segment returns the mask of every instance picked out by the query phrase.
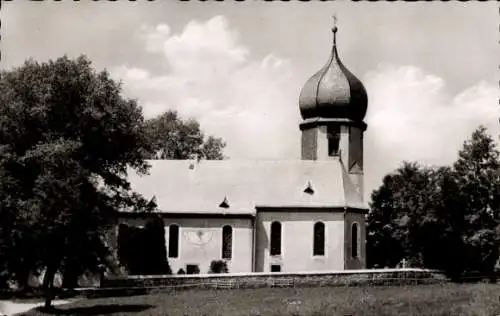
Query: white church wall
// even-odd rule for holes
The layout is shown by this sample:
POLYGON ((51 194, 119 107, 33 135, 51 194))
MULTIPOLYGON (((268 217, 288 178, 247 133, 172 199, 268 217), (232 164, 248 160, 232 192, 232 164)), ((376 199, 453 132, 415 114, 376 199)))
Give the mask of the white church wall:
POLYGON ((230 272, 244 272, 251 271, 253 228, 252 219, 200 218, 165 218, 166 232, 166 239, 168 245, 169 235, 168 226, 172 224, 176 224, 180 226, 179 235, 179 258, 168 258, 174 274, 181 268, 186 269, 186 264, 198 264, 201 273, 207 273, 212 260, 222 260, 222 227, 229 224, 232 228, 233 233, 232 252, 232 259, 226 260, 230 272))
POLYGON ((340 128, 340 137, 339 148, 341 155, 341 160, 345 163, 343 164, 348 164, 350 160, 349 161, 350 149, 349 151, 350 146, 349 131, 349 127, 344 125, 343 124, 340 128))
POLYGON ((329 158, 328 151, 328 143, 327 130, 327 126, 325 125, 321 125, 323 126, 318 126, 317 141, 316 139, 317 145, 317 155, 318 159, 322 159, 329 158))
MULTIPOLYGON (((201 273, 208 273, 211 261, 222 259, 222 227, 229 224, 232 228, 232 258, 226 261, 230 272, 247 272, 252 271, 253 218, 219 218, 215 217, 209 218, 196 217, 176 218, 169 217, 164 218, 166 247, 168 253, 169 235, 169 226, 175 224, 179 226, 178 253, 178 258, 173 258, 169 257, 168 260, 173 273, 177 273, 181 269, 186 270, 186 265, 191 264, 198 265, 201 273)), ((121 219, 121 223, 133 226, 144 226, 145 220, 136 218, 121 219)))
POLYGON ((344 270, 344 221, 342 212, 325 212, 303 211, 295 210, 291 212, 285 211, 259 211, 257 215, 256 226, 256 272, 267 272, 271 271, 271 265, 277 264, 281 266, 281 272, 320 271, 344 270), (319 221, 325 223, 325 256, 313 256, 313 242, 314 224, 319 221), (282 224, 281 245, 281 256, 270 256, 270 237, 271 225, 273 221, 278 221, 282 224))

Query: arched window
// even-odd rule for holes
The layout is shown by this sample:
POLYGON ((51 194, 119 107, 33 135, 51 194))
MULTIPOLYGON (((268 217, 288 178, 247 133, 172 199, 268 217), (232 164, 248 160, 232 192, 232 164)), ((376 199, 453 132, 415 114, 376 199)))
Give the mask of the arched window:
POLYGON ((168 256, 170 258, 176 258, 178 257, 179 249, 179 226, 174 224, 173 224, 169 226, 168 256))
POLYGON ((316 256, 324 256, 325 254, 325 227, 324 223, 320 222, 318 222, 314 224, 314 226, 313 255, 316 256))
POLYGON ((351 254, 353 258, 357 258, 358 256, 359 245, 358 244, 358 238, 359 230, 358 223, 354 223, 352 224, 351 235, 351 254))
POLYGON ((327 129, 328 149, 328 155, 331 156, 338 156, 339 152, 340 138, 340 128, 339 124, 334 126, 328 126, 327 129))
POLYGON ((270 246, 270 255, 281 255, 281 223, 277 222, 273 222, 271 225, 271 230, 270 237, 271 235, 270 246))
POLYGON ((232 227, 228 225, 227 225, 222 228, 222 258, 225 259, 231 259, 232 257, 232 227))

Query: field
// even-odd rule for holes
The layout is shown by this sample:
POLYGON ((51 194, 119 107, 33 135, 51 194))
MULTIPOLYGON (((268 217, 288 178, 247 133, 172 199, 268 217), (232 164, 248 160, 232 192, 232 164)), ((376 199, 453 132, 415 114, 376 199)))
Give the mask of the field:
MULTIPOLYGON (((434 315, 464 315, 491 316, 500 315, 500 285, 492 284, 446 284, 440 285, 359 287, 287 288, 272 288, 229 290, 193 290, 169 294, 154 294, 138 296, 111 298, 85 299, 58 307, 54 314, 61 315, 189 315, 232 315, 360 315, 367 316, 434 315)), ((53 315, 35 309, 23 315, 53 315)))

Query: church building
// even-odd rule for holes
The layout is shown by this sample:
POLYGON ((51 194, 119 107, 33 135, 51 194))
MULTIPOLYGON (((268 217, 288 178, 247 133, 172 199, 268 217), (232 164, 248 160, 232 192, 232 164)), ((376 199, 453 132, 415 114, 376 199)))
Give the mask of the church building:
MULTIPOLYGON (((330 271, 365 268, 365 218, 368 208, 363 198, 363 135, 367 127, 363 120, 367 110, 368 97, 362 83, 342 64, 337 51, 337 27, 333 27, 333 47, 328 62, 304 84, 298 102, 303 121, 298 125, 302 133, 301 160, 243 161, 229 159, 220 161, 152 160, 149 175, 140 176, 133 172, 128 173, 132 188, 148 199, 155 197, 159 213, 164 220, 167 255, 173 274, 182 269, 188 273, 198 270, 207 274, 212 260, 226 260, 230 273, 330 271)), ((136 213, 120 212, 119 224, 144 227, 145 219, 136 213)))

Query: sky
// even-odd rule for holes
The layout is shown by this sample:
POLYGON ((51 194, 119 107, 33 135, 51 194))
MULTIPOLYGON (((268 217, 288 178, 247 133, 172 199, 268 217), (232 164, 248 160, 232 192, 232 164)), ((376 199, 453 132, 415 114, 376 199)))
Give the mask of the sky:
POLYGON ((479 125, 484 125, 496 140, 499 134, 499 79, 500 51, 498 27, 500 18, 496 2, 436 2, 402 3, 336 1, 332 2, 268 2, 253 0, 242 2, 160 1, 127 2, 31 2, 23 1, 3 2, 1 13, 1 70, 21 65, 28 58, 44 61, 66 55, 74 58, 85 53, 98 71, 107 69, 115 79, 122 81, 125 96, 137 99, 147 119, 170 109, 177 110, 182 117, 197 119, 206 133, 221 137, 228 143, 224 153, 232 159, 300 159, 300 142, 298 96, 305 81, 327 62, 332 42, 332 14, 337 15, 339 55, 345 66, 365 84, 369 99, 365 140, 365 196, 369 198, 371 191, 379 186, 384 175, 394 170, 405 160, 430 165, 452 164, 463 143, 479 125))

